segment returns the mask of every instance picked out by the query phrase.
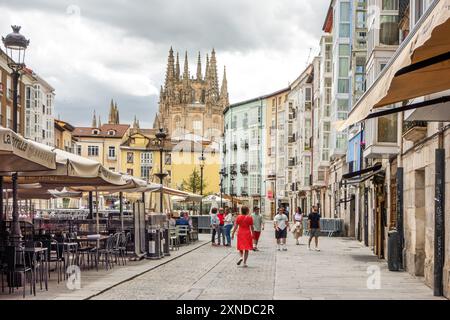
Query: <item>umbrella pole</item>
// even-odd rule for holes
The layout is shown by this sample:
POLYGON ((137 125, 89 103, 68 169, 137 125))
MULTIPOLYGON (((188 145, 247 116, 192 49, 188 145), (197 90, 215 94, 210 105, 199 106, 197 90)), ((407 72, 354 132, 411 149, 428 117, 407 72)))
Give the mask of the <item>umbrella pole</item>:
POLYGON ((121 231, 124 231, 124 227, 123 212, 123 192, 119 192, 119 205, 120 215, 121 227, 121 231))
POLYGON ((88 197, 89 213, 88 219, 93 219, 93 195, 92 191, 89 191, 88 197))
POLYGON ((20 244, 22 238, 19 219, 18 201, 17 196, 17 187, 18 189, 17 180, 17 173, 12 174, 12 189, 13 193, 12 222, 12 228, 10 236, 11 242, 12 242, 14 246, 18 247, 20 244))
POLYGON ((100 233, 99 222, 99 213, 98 209, 99 205, 98 190, 98 188, 97 187, 95 192, 96 196, 96 231, 98 235, 100 233))
MULTIPOLYGON (((3 197, 3 176, 0 176, 0 228, 4 227, 3 226, 4 216, 3 197)), ((0 232, 4 231, 1 228, 0 232)))

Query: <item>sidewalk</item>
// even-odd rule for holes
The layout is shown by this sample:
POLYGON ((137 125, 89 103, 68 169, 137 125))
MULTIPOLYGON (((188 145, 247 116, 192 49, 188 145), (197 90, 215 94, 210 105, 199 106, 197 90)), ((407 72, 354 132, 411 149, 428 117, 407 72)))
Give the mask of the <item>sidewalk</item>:
POLYGON ((36 287, 36 296, 30 295, 28 286, 27 284, 26 298, 23 299, 21 287, 12 294, 8 294, 8 288, 5 288, 5 293, 0 293, 0 300, 78 300, 88 299, 104 291, 161 266, 177 259, 209 243, 210 241, 210 235, 206 234, 199 234, 199 240, 193 244, 180 246, 180 250, 170 251, 171 255, 158 260, 127 261, 127 266, 121 266, 115 265, 113 269, 106 271, 101 265, 98 272, 95 270, 81 271, 81 289, 77 290, 69 290, 66 286, 66 281, 61 281, 58 285, 56 277, 56 273, 52 272, 48 287, 49 291, 41 290, 38 283, 36 287))
POLYGON ((288 251, 276 251, 273 228, 270 224, 266 224, 266 229, 261 236, 260 251, 250 253, 248 268, 237 267, 238 254, 235 248, 204 246, 178 259, 113 288, 93 298, 96 299, 165 299, 198 300, 209 299, 218 300, 281 299, 311 300, 334 299, 401 299, 438 299, 433 296, 432 290, 423 283, 422 279, 413 277, 405 272, 388 272, 386 260, 380 260, 366 247, 353 239, 320 237, 320 252, 308 251, 306 246, 307 238, 303 237, 299 246, 296 245, 291 233, 288 234, 288 251), (369 281, 379 279, 379 287, 376 281, 369 281))

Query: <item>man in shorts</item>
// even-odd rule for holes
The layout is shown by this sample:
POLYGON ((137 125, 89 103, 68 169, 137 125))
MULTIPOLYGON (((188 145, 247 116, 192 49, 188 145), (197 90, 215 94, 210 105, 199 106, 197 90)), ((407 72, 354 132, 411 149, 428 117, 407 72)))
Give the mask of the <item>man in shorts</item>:
POLYGON ((254 229, 253 236, 253 251, 258 251, 258 243, 260 236, 262 230, 264 230, 264 219, 262 215, 261 215, 259 211, 259 207, 254 207, 252 216, 253 222, 253 231, 254 229))
POLYGON ((310 235, 308 245, 308 250, 311 250, 310 245, 313 238, 315 238, 315 249, 316 251, 320 251, 318 247, 318 244, 319 240, 318 240, 320 233, 320 214, 318 213, 318 209, 317 205, 312 207, 312 211, 308 216, 308 221, 309 231, 310 235))
POLYGON ((286 242, 287 235, 287 231, 289 228, 289 224, 287 214, 286 216, 284 207, 280 207, 276 216, 275 214, 274 220, 275 236, 277 243, 277 250, 279 251, 284 250, 282 251, 287 251, 286 242))

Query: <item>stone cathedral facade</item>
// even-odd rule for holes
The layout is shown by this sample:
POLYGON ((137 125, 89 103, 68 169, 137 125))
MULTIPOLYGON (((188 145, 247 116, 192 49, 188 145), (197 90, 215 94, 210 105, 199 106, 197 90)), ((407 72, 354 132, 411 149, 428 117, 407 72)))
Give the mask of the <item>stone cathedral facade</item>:
POLYGON ((206 60, 205 72, 203 75, 201 56, 199 52, 198 56, 196 70, 196 75, 191 75, 189 67, 187 52, 185 53, 183 70, 181 70, 179 54, 174 55, 172 47, 169 52, 165 83, 161 88, 159 104, 159 110, 154 121, 154 128, 165 128, 172 138, 178 138, 182 139, 186 134, 193 134, 204 137, 208 139, 221 136, 223 132, 223 112, 225 108, 229 106, 229 100, 227 84, 226 71, 224 67, 223 79, 220 87, 218 76, 216 54, 214 48, 211 53, 211 56, 207 55, 206 60))

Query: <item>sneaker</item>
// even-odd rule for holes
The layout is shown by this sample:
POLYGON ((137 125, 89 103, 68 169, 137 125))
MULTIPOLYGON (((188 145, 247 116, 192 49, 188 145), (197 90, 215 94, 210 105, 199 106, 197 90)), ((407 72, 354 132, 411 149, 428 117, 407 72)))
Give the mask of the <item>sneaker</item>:
POLYGON ((283 248, 283 251, 287 251, 288 249, 287 248, 283 248))
POLYGON ((319 248, 315 248, 315 251, 320 251, 320 249, 319 248))
POLYGON ((279 248, 276 249, 279 251, 281 251, 281 249, 279 248))
POLYGON ((240 258, 237 263, 238 267, 242 262, 243 260, 244 259, 240 258))
POLYGON ((246 268, 249 266, 246 264, 244 264, 243 267, 246 268))

